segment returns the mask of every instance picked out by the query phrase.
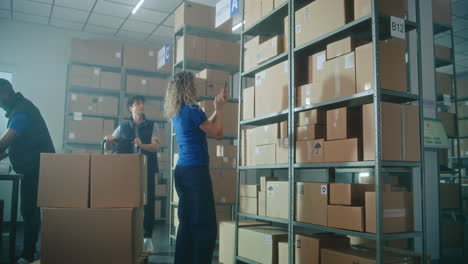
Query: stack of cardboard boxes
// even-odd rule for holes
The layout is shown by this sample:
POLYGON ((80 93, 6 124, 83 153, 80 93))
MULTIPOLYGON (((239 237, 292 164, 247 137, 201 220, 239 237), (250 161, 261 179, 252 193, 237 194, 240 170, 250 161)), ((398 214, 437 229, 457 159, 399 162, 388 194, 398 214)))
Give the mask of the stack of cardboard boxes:
POLYGON ((102 263, 106 262, 117 263, 138 263, 142 253, 143 231, 143 207, 146 203, 146 157, 139 155, 100 155, 78 154, 42 154, 40 171, 38 205, 43 208, 42 234, 41 243, 41 263, 102 263))
POLYGON ((244 9, 245 9, 245 29, 249 28, 256 23, 262 18, 269 14, 275 9, 282 7, 287 0, 253 0, 251 1, 246 1, 244 9))

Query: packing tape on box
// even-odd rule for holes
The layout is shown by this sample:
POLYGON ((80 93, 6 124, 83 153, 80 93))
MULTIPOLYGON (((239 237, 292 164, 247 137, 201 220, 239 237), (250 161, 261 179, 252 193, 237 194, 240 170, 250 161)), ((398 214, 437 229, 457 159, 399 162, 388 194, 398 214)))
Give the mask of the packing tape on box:
POLYGON ((394 218, 405 217, 407 214, 407 210, 404 208, 400 209, 384 209, 384 218, 394 218))

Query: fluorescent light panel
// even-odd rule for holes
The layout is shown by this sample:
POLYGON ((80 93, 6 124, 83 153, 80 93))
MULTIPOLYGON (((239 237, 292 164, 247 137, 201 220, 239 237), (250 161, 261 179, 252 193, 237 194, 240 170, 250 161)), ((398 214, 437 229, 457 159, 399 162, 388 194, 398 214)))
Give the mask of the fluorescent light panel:
POLYGON ((145 0, 140 0, 132 11, 132 14, 135 14, 139 9, 145 0))

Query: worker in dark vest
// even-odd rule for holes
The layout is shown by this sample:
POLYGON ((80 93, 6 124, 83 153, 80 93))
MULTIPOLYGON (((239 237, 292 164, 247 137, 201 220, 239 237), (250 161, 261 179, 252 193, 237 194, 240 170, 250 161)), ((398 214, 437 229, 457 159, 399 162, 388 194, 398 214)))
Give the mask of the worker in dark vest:
POLYGON ((10 82, 4 79, 0 79, 0 107, 6 111, 6 118, 8 118, 7 129, 3 136, 0 139, 0 157, 3 159, 8 157, 16 173, 22 174, 24 178, 21 183, 21 212, 24 222, 24 232, 23 251, 21 256, 16 263, 20 264, 30 263, 35 260, 36 246, 38 239, 41 223, 41 219, 40 210, 37 206, 38 185, 40 161, 40 153, 54 153, 55 151, 47 126, 38 108, 20 93, 15 93, 10 82))
POLYGON ((106 136, 106 142, 111 143, 105 145, 108 150, 111 144, 114 144, 116 139, 126 140, 131 144, 126 144, 122 141, 123 146, 119 146, 119 153, 136 153, 140 152, 146 156, 148 165, 147 172, 147 205, 145 206, 144 227, 144 250, 148 252, 153 252, 152 236, 155 217, 155 174, 158 173, 157 152, 160 148, 159 137, 159 128, 157 124, 145 118, 145 99, 140 95, 129 98, 127 106, 132 115, 130 121, 124 122, 115 130, 112 136, 106 136))

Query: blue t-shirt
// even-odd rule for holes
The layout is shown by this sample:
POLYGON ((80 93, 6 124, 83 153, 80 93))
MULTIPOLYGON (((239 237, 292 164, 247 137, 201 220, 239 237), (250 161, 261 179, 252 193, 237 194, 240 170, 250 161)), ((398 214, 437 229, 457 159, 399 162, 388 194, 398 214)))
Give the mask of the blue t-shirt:
POLYGON ((25 131, 29 123, 29 118, 28 114, 24 113, 17 113, 11 117, 8 122, 7 127, 9 129, 15 130, 16 132, 21 134, 22 133, 25 131))
POLYGON ((206 114, 200 109, 198 105, 183 105, 180 110, 179 114, 173 118, 173 125, 175 130, 178 146, 178 156, 179 154, 177 165, 184 166, 198 166, 209 165, 209 157, 206 137, 206 133, 199 128, 200 125, 207 120, 206 114))

